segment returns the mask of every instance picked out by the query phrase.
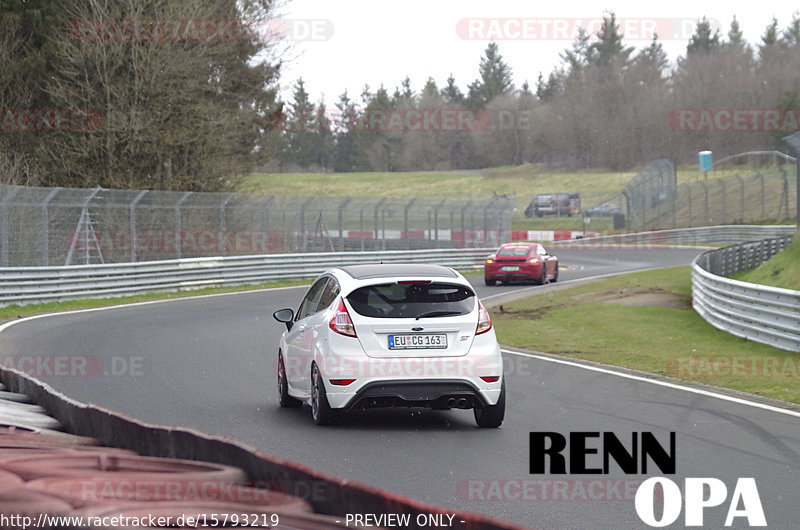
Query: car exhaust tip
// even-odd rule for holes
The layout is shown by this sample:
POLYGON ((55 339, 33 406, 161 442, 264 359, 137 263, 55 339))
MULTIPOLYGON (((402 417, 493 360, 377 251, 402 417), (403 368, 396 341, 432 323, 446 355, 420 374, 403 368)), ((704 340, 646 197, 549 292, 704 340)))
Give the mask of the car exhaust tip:
POLYGON ((455 408, 457 405, 457 399, 452 397, 447 400, 447 406, 450 408, 455 408))
POLYGON ((465 409, 469 407, 469 401, 465 398, 462 397, 457 400, 457 402, 456 406, 461 409, 465 409))

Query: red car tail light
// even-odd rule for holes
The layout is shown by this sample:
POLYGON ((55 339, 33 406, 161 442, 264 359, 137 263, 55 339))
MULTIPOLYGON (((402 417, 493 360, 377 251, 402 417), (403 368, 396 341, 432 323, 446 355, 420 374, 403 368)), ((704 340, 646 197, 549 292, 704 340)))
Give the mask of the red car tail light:
POLYGON ((499 381, 500 377, 501 376, 481 376, 480 379, 481 379, 485 382, 489 383, 493 383, 499 381))
POLYGON ((491 319, 488 313, 479 300, 478 304, 479 312, 478 322, 476 330, 476 335, 479 335, 488 332, 492 327, 491 319))
POLYGON ((338 306, 329 324, 330 329, 339 334, 351 337, 357 337, 353 322, 352 321, 344 303, 343 299, 340 299, 338 306))
POLYGON ((353 379, 331 379, 330 382, 332 385, 341 386, 347 386, 351 384, 357 380, 353 379))
POLYGON ((529 261, 530 263, 535 264, 539 263, 539 258, 531 258, 529 261))

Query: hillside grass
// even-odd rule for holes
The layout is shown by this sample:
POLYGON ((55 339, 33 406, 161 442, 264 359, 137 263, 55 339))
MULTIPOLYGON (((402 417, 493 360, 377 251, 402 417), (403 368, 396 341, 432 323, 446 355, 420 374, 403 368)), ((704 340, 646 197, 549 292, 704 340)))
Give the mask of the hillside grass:
MULTIPOLYGON (((514 203, 516 210, 512 218, 512 230, 566 230, 594 232, 605 232, 613 230, 612 218, 596 217, 585 224, 582 216, 565 217, 547 216, 540 218, 525 218, 524 209, 538 193, 580 192, 583 206, 587 208, 605 202, 615 204, 625 211, 620 193, 636 174, 636 170, 624 171, 603 171, 599 170, 569 171, 557 170, 537 164, 520 165, 477 170, 393 172, 315 173, 259 173, 244 177, 236 191, 247 193, 308 196, 359 197, 412 197, 460 200, 488 201, 496 195, 505 195, 514 203)), ((677 183, 695 182, 703 177, 695 167, 678 168, 677 183)))
POLYGON ((784 251, 777 254, 759 267, 735 275, 734 279, 747 282, 795 290, 800 290, 800 238, 796 238, 784 251))

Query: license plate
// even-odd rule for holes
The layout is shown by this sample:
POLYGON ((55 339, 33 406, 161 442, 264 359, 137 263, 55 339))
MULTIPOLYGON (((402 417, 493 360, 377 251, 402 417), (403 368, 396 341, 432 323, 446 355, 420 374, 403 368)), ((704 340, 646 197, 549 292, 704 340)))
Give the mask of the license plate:
POLYGON ((519 266, 504 266, 500 269, 503 271, 511 272, 513 271, 517 271, 519 270, 519 266))
POLYGON ((401 335, 388 335, 388 346, 389 350, 415 349, 440 349, 447 348, 447 334, 405 334, 401 335))

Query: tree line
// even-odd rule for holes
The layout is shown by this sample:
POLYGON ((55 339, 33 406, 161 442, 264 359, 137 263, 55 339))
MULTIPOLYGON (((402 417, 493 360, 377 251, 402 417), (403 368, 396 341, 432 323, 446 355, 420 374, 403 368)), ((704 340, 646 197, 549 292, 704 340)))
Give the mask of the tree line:
POLYGON ((774 19, 756 45, 746 42, 735 18, 724 37, 705 19, 698 22, 685 54, 671 66, 657 36, 641 50, 628 46, 613 13, 608 13, 594 36, 581 29, 555 70, 519 87, 496 42, 488 43, 478 64, 476 79, 462 88, 451 74, 443 87, 430 78, 418 89, 408 77, 395 89, 365 87, 359 96, 343 93, 330 106, 324 101, 312 102, 302 79, 297 80, 289 101, 280 101, 278 85, 283 50, 279 41, 261 33, 274 15, 273 0, 0 0, 0 182, 32 185, 181 190, 219 190, 231 188, 237 177, 259 169, 350 172, 465 169, 536 163, 575 168, 627 169, 664 156, 680 162, 695 161, 696 151, 709 149, 721 154, 772 147, 797 124, 800 92, 800 16, 781 29, 774 19))
POLYGON ((774 18, 756 45, 746 42, 735 16, 724 37, 705 17, 698 22, 684 54, 671 66, 657 35, 640 51, 626 45, 614 13, 607 13, 595 35, 580 29, 574 42, 560 54, 561 64, 546 76, 540 73, 532 88, 527 81, 516 88, 510 66, 504 61, 497 43, 489 43, 480 60, 477 77, 463 93, 452 76, 442 88, 431 78, 416 92, 407 78, 391 92, 382 86, 373 91, 366 86, 357 104, 345 91, 331 109, 322 101, 312 104, 302 78, 297 81, 286 109, 280 161, 286 170, 369 171, 444 170, 538 163, 577 168, 629 169, 663 156, 679 162, 695 162, 699 150, 712 150, 720 156, 744 151, 775 148, 784 135, 800 130, 800 75, 800 17, 796 13, 789 26, 781 30, 774 18), (437 110, 467 112, 463 126, 423 119, 437 110))

